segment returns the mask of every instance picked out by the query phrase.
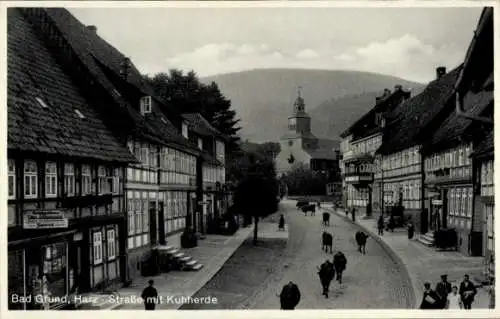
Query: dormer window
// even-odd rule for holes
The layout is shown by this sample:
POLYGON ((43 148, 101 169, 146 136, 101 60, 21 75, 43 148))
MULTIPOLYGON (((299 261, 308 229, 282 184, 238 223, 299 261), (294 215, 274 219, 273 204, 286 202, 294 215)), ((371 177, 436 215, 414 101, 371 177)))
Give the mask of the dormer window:
POLYGON ((140 99, 140 106, 141 114, 145 115, 143 114, 151 113, 152 109, 152 100, 151 96, 145 96, 140 99))
POLYGON ((200 150, 203 150, 203 140, 200 138, 199 137, 197 141, 198 147, 200 150))
POLYGON ((37 97, 36 96, 36 101, 43 107, 41 108, 46 108, 47 110, 48 106, 41 98, 37 97))
POLYGON ((183 138, 184 136, 187 140, 188 136, 188 125, 184 122, 182 122, 182 132, 183 138))
POLYGON ((384 128, 386 124, 386 120, 383 116, 380 121, 380 127, 383 128, 384 128))
POLYGON ((80 119, 84 119, 86 117, 79 111, 81 110, 75 109, 75 113, 77 114, 80 119))

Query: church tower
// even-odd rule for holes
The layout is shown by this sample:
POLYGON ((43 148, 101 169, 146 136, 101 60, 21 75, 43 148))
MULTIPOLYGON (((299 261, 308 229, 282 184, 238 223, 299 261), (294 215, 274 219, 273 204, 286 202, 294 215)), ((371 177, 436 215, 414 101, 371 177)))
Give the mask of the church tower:
POLYGON ((305 103, 303 98, 301 95, 301 86, 298 89, 298 95, 293 105, 292 115, 288 119, 288 129, 289 133, 294 133, 300 136, 308 135, 311 134, 311 119, 309 115, 305 111, 305 103))

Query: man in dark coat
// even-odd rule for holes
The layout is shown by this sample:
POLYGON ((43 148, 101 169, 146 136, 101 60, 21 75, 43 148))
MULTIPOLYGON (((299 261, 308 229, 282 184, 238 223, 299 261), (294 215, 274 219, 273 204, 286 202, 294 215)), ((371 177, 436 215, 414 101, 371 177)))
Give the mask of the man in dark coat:
POLYGON ((283 230, 284 232, 285 228, 284 230, 285 224, 284 215, 282 214, 280 215, 279 224, 279 230, 283 230))
POLYGON ((284 286, 279 296, 280 298, 281 309, 284 310, 294 310, 301 298, 301 295, 298 286, 291 281, 286 285, 284 286))
POLYGON ((323 290, 323 295, 327 298, 328 298, 329 286, 335 275, 334 265, 328 260, 327 259, 319 268, 319 270, 318 275, 319 275, 323 290))
POLYGON ((377 223, 378 229, 378 235, 382 236, 383 235, 384 223, 383 215, 381 214, 378 219, 377 223))
POLYGON ((420 307, 420 309, 441 309, 441 303, 439 295, 433 290, 431 288, 431 284, 429 283, 425 283, 424 286, 425 289, 423 295, 422 301, 420 307))
POLYGON ((345 269, 346 269, 346 265, 347 261, 345 255, 341 252, 339 251, 334 255, 333 262, 336 274, 337 274, 337 280, 341 285, 342 283, 342 274, 345 269))
POLYGON ((148 281, 149 285, 143 291, 141 296, 144 302, 145 308, 145 310, 155 310, 155 307, 158 300, 158 294, 157 290, 153 287, 154 281, 152 280, 148 281))
POLYGON ((474 300, 475 295, 477 294, 477 290, 475 286, 469 279, 469 275, 465 274, 467 275, 464 275, 464 280, 460 283, 459 293, 461 297, 463 305, 464 305, 464 309, 471 309, 471 306, 474 300))
POLYGON ((447 280, 447 276, 448 275, 444 274, 441 277, 442 281, 438 283, 437 284, 435 290, 438 295, 439 295, 441 303, 441 309, 445 309, 448 295, 452 290, 452 285, 447 280))

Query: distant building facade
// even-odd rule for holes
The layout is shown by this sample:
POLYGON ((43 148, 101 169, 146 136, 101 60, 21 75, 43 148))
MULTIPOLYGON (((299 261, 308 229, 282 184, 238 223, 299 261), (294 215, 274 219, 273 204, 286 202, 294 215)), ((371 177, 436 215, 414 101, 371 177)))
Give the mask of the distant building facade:
POLYGON ((342 178, 344 207, 348 209, 354 208, 362 214, 371 215, 374 210, 378 211, 382 208, 381 197, 381 184, 379 180, 374 183, 374 179, 379 179, 380 172, 376 169, 379 167, 375 153, 382 143, 386 115, 401 103, 410 97, 410 92, 406 91, 400 86, 396 85, 393 93, 389 89, 385 89, 382 95, 376 98, 375 106, 368 112, 341 134, 341 147, 342 159, 340 163, 342 178))

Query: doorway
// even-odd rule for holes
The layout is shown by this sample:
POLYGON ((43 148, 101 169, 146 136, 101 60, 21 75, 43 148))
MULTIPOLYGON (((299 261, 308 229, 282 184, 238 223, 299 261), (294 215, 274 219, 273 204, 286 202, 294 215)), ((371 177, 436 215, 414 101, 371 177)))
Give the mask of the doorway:
POLYGON ((159 244, 162 245, 166 245, 166 240, 165 238, 166 230, 164 214, 164 202, 159 200, 158 205, 158 223, 157 221, 158 229, 158 234, 159 244))
POLYGON ((157 222, 158 220, 157 215, 158 211, 157 213, 156 201, 150 201, 149 204, 149 221, 150 239, 151 245, 156 245, 158 240, 158 233, 157 222))

